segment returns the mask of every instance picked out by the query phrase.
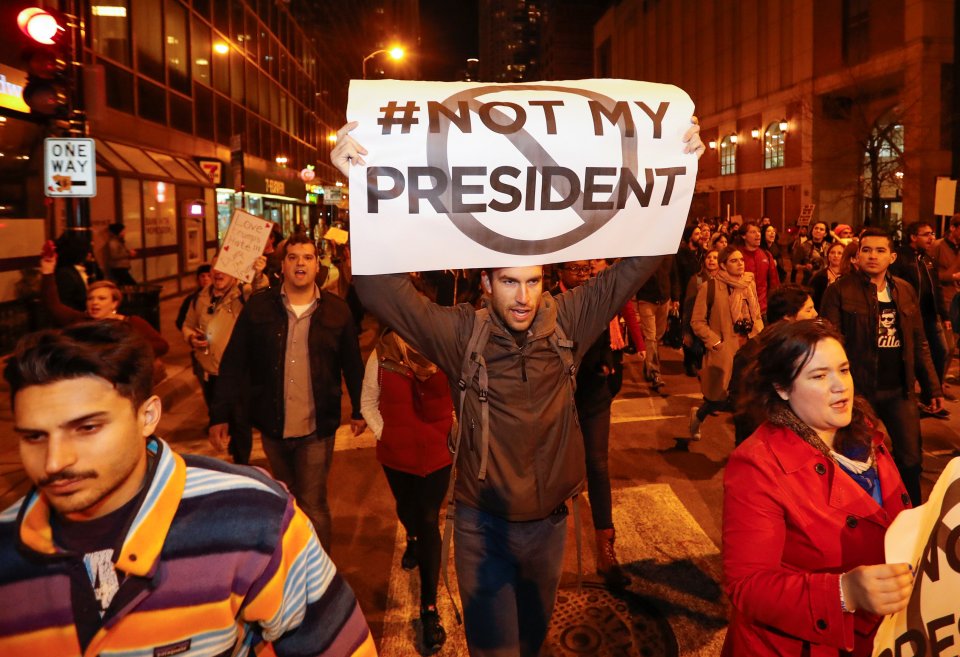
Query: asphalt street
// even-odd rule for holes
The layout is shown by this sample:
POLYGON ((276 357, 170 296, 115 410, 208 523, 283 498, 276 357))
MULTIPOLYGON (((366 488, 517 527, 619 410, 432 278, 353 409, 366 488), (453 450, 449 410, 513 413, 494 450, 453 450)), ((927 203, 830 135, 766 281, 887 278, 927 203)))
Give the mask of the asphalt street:
MULTIPOLYGON (((575 521, 570 516, 563 582, 546 653, 554 656, 585 655, 705 656, 718 654, 726 626, 727 602, 721 590, 721 521, 723 468, 733 445, 733 429, 728 414, 706 419, 702 440, 680 450, 675 439, 686 435, 688 411, 700 401, 698 381, 683 374, 678 351, 663 348, 665 394, 653 394, 642 380, 642 368, 635 356, 627 359, 623 390, 613 405, 610 456, 618 553, 633 581, 627 591, 615 595, 605 589, 594 572, 594 540, 589 508, 581 504, 582 584, 578 589, 575 521)), ((405 541, 387 484, 374 455, 374 438, 369 431, 355 438, 341 426, 328 488, 335 532, 331 556, 354 590, 368 619, 382 656, 410 655, 418 638, 418 579, 415 572, 402 571, 399 564, 405 541)), ((165 408, 158 434, 182 452, 214 454, 206 439, 207 414, 199 388, 190 370, 188 351, 172 323, 180 299, 167 299, 161 305, 163 332, 172 345, 166 360, 167 378, 157 387, 165 408)), ((924 485, 926 493, 950 458, 960 455, 960 403, 947 403, 952 418, 922 420, 925 456, 924 485)), ((0 506, 4 509, 25 491, 29 483, 19 464, 8 391, 3 384, 0 391, 0 506)), ((462 629, 458 628, 447 596, 441 586, 440 613, 449 638, 439 655, 466 655, 462 629)), ((376 324, 368 317, 361 341, 365 355, 371 348, 376 324)), ((256 440, 253 465, 268 466, 256 440)), ((456 593, 451 557, 451 583, 456 593)))

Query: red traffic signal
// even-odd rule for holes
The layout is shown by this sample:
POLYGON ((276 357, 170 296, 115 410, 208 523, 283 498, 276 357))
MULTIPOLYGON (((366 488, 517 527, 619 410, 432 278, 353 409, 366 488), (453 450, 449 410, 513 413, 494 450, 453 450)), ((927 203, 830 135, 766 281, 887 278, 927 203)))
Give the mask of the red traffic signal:
POLYGON ((21 11, 18 15, 17 21, 20 29, 23 33, 37 43, 45 45, 54 45, 65 32, 65 28, 61 23, 60 19, 50 11, 36 7, 30 7, 21 11))
POLYGON ((47 117, 65 117, 69 111, 71 82, 70 77, 70 41, 66 17, 54 10, 29 7, 19 13, 17 19, 19 29, 30 39, 21 53, 28 72, 28 81, 22 92, 23 99, 33 113, 47 117))

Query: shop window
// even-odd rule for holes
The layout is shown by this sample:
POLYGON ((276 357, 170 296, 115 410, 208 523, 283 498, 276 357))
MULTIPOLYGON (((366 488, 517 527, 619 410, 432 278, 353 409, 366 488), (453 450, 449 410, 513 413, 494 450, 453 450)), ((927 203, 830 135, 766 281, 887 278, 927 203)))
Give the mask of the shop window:
POLYGON ((191 47, 192 71, 193 80, 209 86, 213 84, 211 70, 212 65, 211 34, 210 28, 202 21, 194 17, 192 21, 191 47))
POLYGON ((141 187, 139 179, 121 178, 121 208, 122 216, 121 221, 126 225, 125 240, 128 247, 136 249, 142 248, 143 244, 141 225, 141 187))
POLYGON ((143 78, 137 78, 138 98, 138 113, 142 118, 166 125, 167 116, 166 105, 166 93, 164 88, 150 82, 143 78))
POLYGON ((142 182, 144 228, 144 246, 148 248, 158 246, 173 245, 177 243, 176 202, 175 185, 164 181, 146 180, 142 182))
POLYGON ((133 12, 134 41, 136 45, 138 71, 159 81, 164 81, 163 32, 161 28, 163 18, 161 6, 161 0, 138 0, 133 12))
POLYGON ((167 69, 169 84, 172 88, 182 93, 189 95, 191 91, 190 84, 190 67, 188 49, 187 9, 177 0, 166 0, 165 36, 167 69))
POLYGON ((721 142, 720 149, 720 171, 721 175, 730 175, 736 173, 736 144, 731 138, 731 136, 725 136, 721 142))
POLYGON ((781 130, 778 121, 770 124, 767 128, 764 134, 764 168, 769 169, 783 167, 785 164, 785 140, 786 134, 781 130))
POLYGON ((128 0, 99 0, 91 9, 89 25, 92 49, 99 56, 108 58, 129 67, 131 63, 129 31, 129 19, 130 9, 128 0))

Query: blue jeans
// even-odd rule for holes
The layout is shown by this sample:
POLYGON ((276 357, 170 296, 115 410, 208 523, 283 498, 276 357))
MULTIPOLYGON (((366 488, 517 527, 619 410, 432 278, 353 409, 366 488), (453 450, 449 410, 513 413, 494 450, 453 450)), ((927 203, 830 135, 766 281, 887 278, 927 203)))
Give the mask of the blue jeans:
POLYGON ((456 510, 454 533, 455 561, 459 590, 464 612, 465 631, 470 657, 536 657, 545 640, 562 571, 567 515, 566 507, 545 519, 525 522, 513 522, 458 503, 456 510))
POLYGON ((262 435, 262 445, 274 477, 286 485, 303 511, 311 521, 325 551, 329 554, 332 540, 331 517, 327 499, 327 482, 334 451, 334 436, 320 438, 314 434, 309 436, 279 440, 262 435))

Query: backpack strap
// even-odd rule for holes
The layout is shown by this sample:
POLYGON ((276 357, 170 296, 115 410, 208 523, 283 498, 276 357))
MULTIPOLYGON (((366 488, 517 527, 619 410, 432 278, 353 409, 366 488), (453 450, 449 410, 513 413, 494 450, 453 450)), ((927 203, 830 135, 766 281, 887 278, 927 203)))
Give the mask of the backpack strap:
POLYGON ((480 399, 482 407, 481 415, 484 437, 484 449, 481 468, 482 474, 481 478, 485 477, 486 459, 486 443, 488 439, 488 406, 487 401, 488 383, 485 363, 482 352, 489 337, 490 325, 489 309, 483 308, 476 311, 473 329, 464 354, 461 370, 461 375, 456 384, 460 391, 457 411, 458 417, 455 429, 451 429, 448 440, 448 448, 452 455, 452 466, 446 494, 447 506, 440 558, 443 581, 452 605, 457 623, 462 625, 462 618, 457 604, 453 597, 449 582, 448 560, 455 520, 455 503, 454 492, 458 462, 458 457, 463 428, 462 412, 467 390, 477 372, 480 371, 480 399))
POLYGON ((571 388, 571 397, 575 393, 577 383, 576 379, 577 369, 574 360, 573 353, 576 343, 568 338, 559 323, 557 323, 554 331, 548 338, 549 343, 560 359, 568 376, 571 388))

